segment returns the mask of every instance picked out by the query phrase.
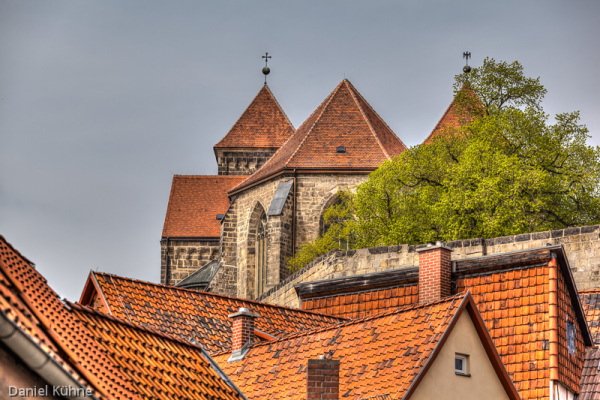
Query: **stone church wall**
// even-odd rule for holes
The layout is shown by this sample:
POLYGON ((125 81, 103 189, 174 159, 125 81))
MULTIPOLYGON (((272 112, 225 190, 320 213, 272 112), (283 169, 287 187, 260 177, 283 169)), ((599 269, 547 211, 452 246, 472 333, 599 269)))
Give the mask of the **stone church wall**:
POLYGON ((218 175, 251 175, 263 165, 274 153, 277 149, 276 148, 270 149, 242 149, 238 150, 232 149, 216 149, 216 153, 218 166, 218 175))
POLYGON ((218 259, 219 255, 219 240, 215 238, 212 240, 189 239, 161 239, 161 283, 169 285, 174 285, 209 262, 218 259), (169 270, 169 276, 165 276, 169 270), (167 269, 167 261, 169 267, 167 269))
MULTIPOLYGON (((561 243, 565 248, 577 288, 581 290, 600 287, 600 226, 588 226, 487 239, 474 239, 448 242, 447 245, 453 249, 452 260, 542 247, 548 244, 556 245, 561 243)), ((418 256, 415 250, 418 246, 401 245, 399 246, 380 247, 345 251, 333 251, 317 259, 303 269, 295 273, 263 295, 259 301, 292 307, 301 307, 294 288, 296 283, 336 278, 418 265, 418 256)))

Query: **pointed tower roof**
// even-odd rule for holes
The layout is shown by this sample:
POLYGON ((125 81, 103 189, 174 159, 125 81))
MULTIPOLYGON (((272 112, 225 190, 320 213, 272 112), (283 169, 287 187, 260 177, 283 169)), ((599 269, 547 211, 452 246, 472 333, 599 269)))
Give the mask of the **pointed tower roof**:
POLYGON ((214 146, 215 149, 220 148, 278 148, 296 131, 267 85, 264 85, 253 100, 230 130, 225 137, 214 146))
POLYGON ((442 132, 447 128, 457 128, 461 126, 461 118, 463 121, 470 121, 473 116, 468 114, 468 111, 462 111, 462 116, 458 106, 456 103, 456 99, 459 93, 464 93, 468 96, 473 96, 478 100, 476 106, 476 107, 480 106, 483 107, 483 105, 470 85, 466 82, 461 88, 457 94, 456 93, 452 101, 428 137, 424 141, 423 143, 430 143, 433 138, 442 132))
POLYGON ((236 192, 285 170, 300 170, 323 171, 339 170, 354 171, 371 171, 376 169, 380 164, 405 150, 406 146, 402 142, 348 80, 344 79, 298 129, 272 157, 257 171, 230 192, 236 192), (338 152, 338 147, 343 147, 343 152, 338 152))

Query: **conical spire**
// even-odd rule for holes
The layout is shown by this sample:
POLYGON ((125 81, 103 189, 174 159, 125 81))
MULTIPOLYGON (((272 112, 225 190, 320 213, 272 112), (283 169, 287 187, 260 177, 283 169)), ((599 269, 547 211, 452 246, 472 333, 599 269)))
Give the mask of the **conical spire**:
POLYGON ((375 170, 380 164, 403 151, 407 148, 372 108, 348 80, 344 79, 278 151, 256 172, 240 185, 231 190, 235 191, 243 187, 250 186, 259 181, 283 170, 327 170, 370 171, 375 170))
POLYGON ((294 128, 267 85, 264 85, 248 107, 223 139, 216 144, 213 148, 279 148, 294 132, 294 128))

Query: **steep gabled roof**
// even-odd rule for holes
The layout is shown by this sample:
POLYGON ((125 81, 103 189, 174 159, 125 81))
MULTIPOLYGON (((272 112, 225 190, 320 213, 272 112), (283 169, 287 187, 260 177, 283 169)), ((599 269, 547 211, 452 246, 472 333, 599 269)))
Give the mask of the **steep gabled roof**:
POLYGON ((227 315, 237 312, 240 307, 248 307, 261 316, 256 319, 256 329, 276 338, 300 331, 326 326, 344 321, 344 319, 306 311, 214 294, 145 282, 103 273, 91 272, 80 302, 85 306, 94 297, 91 291, 96 291, 106 302, 111 315, 138 325, 149 327, 185 340, 194 340, 201 344, 210 354, 231 348, 232 322, 227 315))
POLYGON ((278 148, 294 133, 294 128, 267 85, 264 85, 251 103, 223 139, 216 144, 213 148, 278 148))
POLYGON ((174 175, 162 235, 164 237, 193 237, 216 238, 220 237, 220 223, 216 218, 218 214, 224 214, 229 206, 229 199, 226 192, 244 180, 247 176, 203 175, 174 175))
POLYGON ((341 398, 357 399, 364 398, 404 398, 415 390, 436 357, 463 311, 468 309, 481 340, 506 390, 516 399, 518 395, 504 370, 470 294, 462 293, 436 302, 420 305, 397 308, 380 314, 309 332, 305 332, 273 342, 256 344, 249 347, 249 351, 242 360, 227 364, 229 353, 219 354, 213 357, 249 399, 306 399, 306 364, 309 359, 317 359, 321 354, 340 361, 339 385, 341 398))
MULTIPOLYGON (((57 366, 82 387, 91 388, 99 398, 113 398, 132 399, 137 397, 128 387, 123 375, 116 364, 112 363, 91 335, 48 285, 45 278, 0 235, 0 320, 7 321, 16 328, 15 337, 22 333, 29 344, 44 352, 50 359, 49 363, 57 366)), ((60 385, 50 379, 60 379, 60 375, 51 373, 46 379, 52 384, 60 385)), ((25 362, 33 361, 34 355, 29 353, 25 362)), ((39 373, 43 376, 44 372, 50 369, 40 367, 39 373)), ((2 324, 4 334, 7 326, 2 324)), ((36 363, 39 368, 39 358, 36 363)), ((9 340, 9 336, 2 338, 9 340)))
POLYGON ((200 346, 169 336, 157 331, 135 325, 75 304, 69 303, 74 313, 83 323, 115 365, 119 365, 122 372, 126 377, 127 385, 138 394, 140 399, 166 399, 170 398, 236 400, 244 399, 243 395, 228 379, 210 357, 200 346))
POLYGON ((589 328, 595 344, 600 345, 600 289, 592 289, 590 290, 584 290, 579 292, 582 306, 585 313, 589 328))
POLYGON ((352 170, 371 171, 376 169, 380 164, 405 150, 406 146, 402 142, 360 94, 348 80, 344 79, 287 141, 260 169, 231 191, 233 192, 252 185, 281 171, 298 169, 303 170, 352 170), (345 152, 336 152, 339 146, 345 146, 345 152))

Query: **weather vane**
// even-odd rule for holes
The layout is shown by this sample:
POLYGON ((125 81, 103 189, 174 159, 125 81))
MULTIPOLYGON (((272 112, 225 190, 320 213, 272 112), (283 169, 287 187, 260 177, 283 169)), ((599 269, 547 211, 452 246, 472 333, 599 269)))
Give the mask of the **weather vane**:
POLYGON ((464 52, 463 53, 463 58, 466 59, 466 64, 463 68, 463 72, 465 73, 469 73, 471 71, 471 67, 468 65, 468 61, 471 57, 471 53, 468 51, 464 52))
POLYGON ((269 53, 267 51, 264 56, 261 57, 265 59, 265 67, 263 67, 262 72, 265 76, 265 80, 264 84, 267 85, 267 76, 270 72, 270 68, 268 66, 268 59, 273 58, 267 54, 269 53))

